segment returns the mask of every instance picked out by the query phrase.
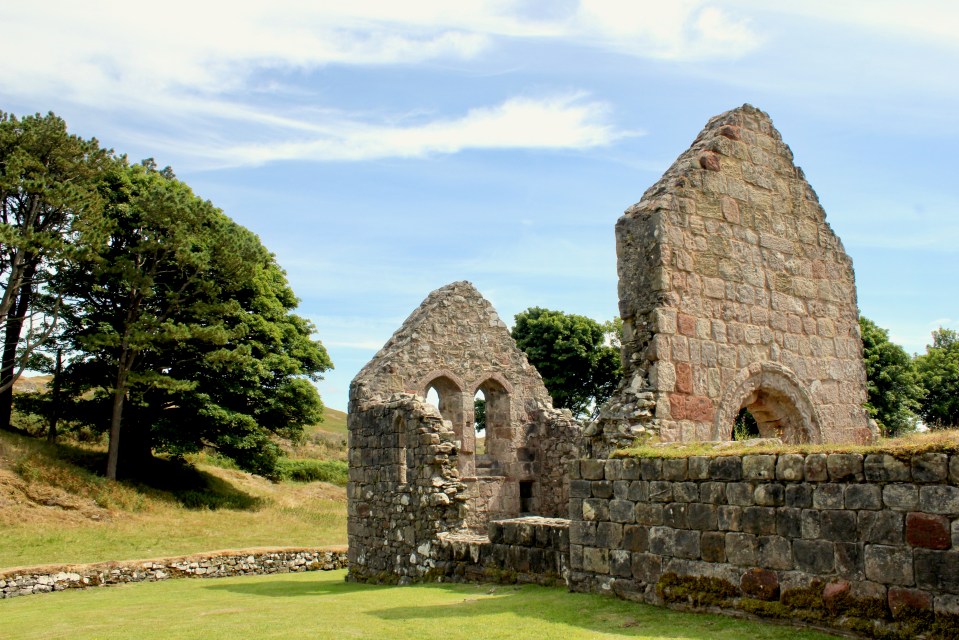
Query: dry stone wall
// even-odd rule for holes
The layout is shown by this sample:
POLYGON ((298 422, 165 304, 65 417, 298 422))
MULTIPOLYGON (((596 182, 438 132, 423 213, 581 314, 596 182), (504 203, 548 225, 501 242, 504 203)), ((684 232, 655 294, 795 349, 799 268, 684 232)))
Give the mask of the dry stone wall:
POLYGON ((959 454, 928 453, 899 458, 886 454, 794 454, 709 457, 584 460, 571 466, 570 585, 574 590, 606 592, 650 602, 687 606, 706 606, 819 622, 870 634, 891 630, 909 638, 913 623, 959 633, 959 454))
POLYGON ((347 567, 347 554, 344 548, 325 548, 321 549, 301 549, 234 551, 134 562, 115 562, 57 567, 40 567, 0 571, 0 599, 74 589, 149 581, 159 581, 178 578, 210 578, 341 569, 347 567))
POLYGON ((873 437, 862 405, 866 395, 852 262, 828 224, 817 197, 766 113, 746 105, 711 119, 694 143, 616 224, 616 234, 625 380, 604 411, 592 445, 599 456, 638 437, 677 441, 730 439, 733 422, 740 409, 746 406, 757 419, 763 437, 778 437, 788 442, 865 441, 873 437))

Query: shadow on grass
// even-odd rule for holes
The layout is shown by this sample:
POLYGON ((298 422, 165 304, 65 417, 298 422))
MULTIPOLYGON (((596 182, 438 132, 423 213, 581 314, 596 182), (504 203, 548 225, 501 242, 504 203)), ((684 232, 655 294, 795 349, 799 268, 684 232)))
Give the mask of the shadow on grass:
MULTIPOLYGON (((263 506, 263 500, 238 489, 227 481, 207 472, 199 470, 183 460, 151 457, 126 470, 126 476, 121 479, 121 483, 154 499, 177 503, 188 509, 226 509, 255 511, 263 506)), ((47 459, 46 464, 66 464, 76 468, 76 472, 87 477, 93 483, 106 482, 103 473, 106 467, 107 456, 105 452, 65 443, 49 444, 33 440, 31 447, 33 451, 20 466, 21 473, 31 467, 30 458, 40 461, 47 459)), ((44 473, 39 470, 34 473, 40 480, 44 473)), ((20 436, 26 440, 31 440, 30 436, 20 436)))
POLYGON ((377 605, 392 601, 424 603, 365 610, 357 608, 354 614, 372 616, 386 621, 449 625, 450 629, 466 626, 466 620, 480 617, 515 616, 578 628, 594 634, 611 634, 623 637, 669 638, 696 640, 737 640, 746 637, 756 640, 825 640, 833 636, 809 630, 707 614, 688 613, 592 594, 571 593, 560 587, 541 587, 533 585, 419 584, 401 587, 318 580, 312 581, 278 580, 208 585, 207 589, 250 595, 284 598, 338 596, 367 592, 381 592, 377 605), (445 592, 440 603, 429 593, 445 592))

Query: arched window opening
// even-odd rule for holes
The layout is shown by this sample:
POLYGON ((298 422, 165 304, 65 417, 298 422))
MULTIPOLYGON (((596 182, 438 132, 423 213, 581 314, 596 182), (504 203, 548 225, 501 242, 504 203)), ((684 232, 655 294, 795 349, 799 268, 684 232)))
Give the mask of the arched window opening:
POLYGON ((486 412, 487 404, 486 397, 482 389, 478 389, 474 397, 474 424, 475 442, 474 449, 476 454, 480 455, 485 454, 486 428, 487 424, 486 412))
POLYGON ((732 439, 736 441, 742 441, 760 437, 760 433, 758 424, 755 418, 746 407, 740 409, 733 427, 732 439))
MULTIPOLYGON (((512 427, 509 394, 502 384, 492 378, 480 385, 474 398, 474 403, 482 396, 483 443, 484 447, 482 455, 477 455, 477 471, 489 475, 501 475, 512 460, 510 456, 514 448, 512 441, 512 427)), ((478 426, 474 420, 474 429, 478 426)))
POLYGON ((397 441, 396 453, 397 479, 398 483, 403 484, 407 484, 410 468, 412 465, 411 461, 412 453, 407 445, 406 421, 401 416, 397 416, 394 420, 393 426, 397 441))
POLYGON ((434 387, 429 387, 425 398, 427 403, 428 403, 439 409, 440 403, 440 399, 438 393, 434 387))

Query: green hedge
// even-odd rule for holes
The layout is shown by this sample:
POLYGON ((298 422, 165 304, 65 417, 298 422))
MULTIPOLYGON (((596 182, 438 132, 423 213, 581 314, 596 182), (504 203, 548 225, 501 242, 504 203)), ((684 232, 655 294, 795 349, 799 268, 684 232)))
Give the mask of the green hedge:
POLYGON ((277 464, 277 469, 280 479, 286 481, 310 482, 319 481, 326 482, 342 486, 346 486, 348 474, 348 466, 346 462, 335 460, 285 459, 280 459, 277 464))

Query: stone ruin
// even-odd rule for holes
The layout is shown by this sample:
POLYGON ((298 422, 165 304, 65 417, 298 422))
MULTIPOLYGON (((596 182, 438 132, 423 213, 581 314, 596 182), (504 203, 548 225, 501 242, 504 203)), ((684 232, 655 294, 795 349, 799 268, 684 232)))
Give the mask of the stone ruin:
POLYGON ((766 113, 747 104, 711 119, 692 145, 616 224, 620 309, 623 324, 623 381, 591 430, 597 456, 639 438, 654 436, 663 442, 729 440, 737 414, 745 407, 755 417, 761 435, 793 443, 868 441, 874 437, 863 405, 867 398, 853 267, 810 185, 766 113))
MULTIPOLYGON (((746 104, 711 120, 692 145, 616 224, 624 379, 595 422, 584 431, 567 412, 555 411, 541 379, 487 301, 467 282, 456 282, 432 293, 352 381, 349 410, 349 554, 351 579, 379 581, 422 579, 438 574, 444 539, 469 534, 503 535, 503 556, 490 560, 496 566, 518 561, 517 540, 531 535, 523 525, 490 525, 523 514, 566 517, 570 502, 567 463, 585 454, 599 462, 616 448, 640 439, 665 441, 729 440, 739 410, 747 408, 757 421, 761 435, 793 443, 869 441, 873 435, 864 408, 866 393, 853 268, 814 193, 766 114, 746 104), (480 389, 487 403, 485 452, 477 451, 472 400, 480 389), (438 394, 438 408, 424 401, 431 388, 438 394)), ((477 550, 456 557, 460 566, 480 563, 477 550)), ((565 572, 562 557, 551 570, 565 572)))
POLYGON ((492 307, 469 282, 455 282, 431 293, 351 382, 349 412, 349 534, 351 576, 378 580, 384 572, 412 578, 421 576, 427 569, 421 560, 438 534, 445 532, 486 533, 489 522, 528 514, 566 517, 568 506, 567 466, 580 455, 581 427, 567 411, 556 410, 538 372, 529 363, 492 307), (473 400, 482 391, 486 404, 485 447, 478 451, 473 400), (438 407, 425 402, 430 389, 438 396, 438 407))

